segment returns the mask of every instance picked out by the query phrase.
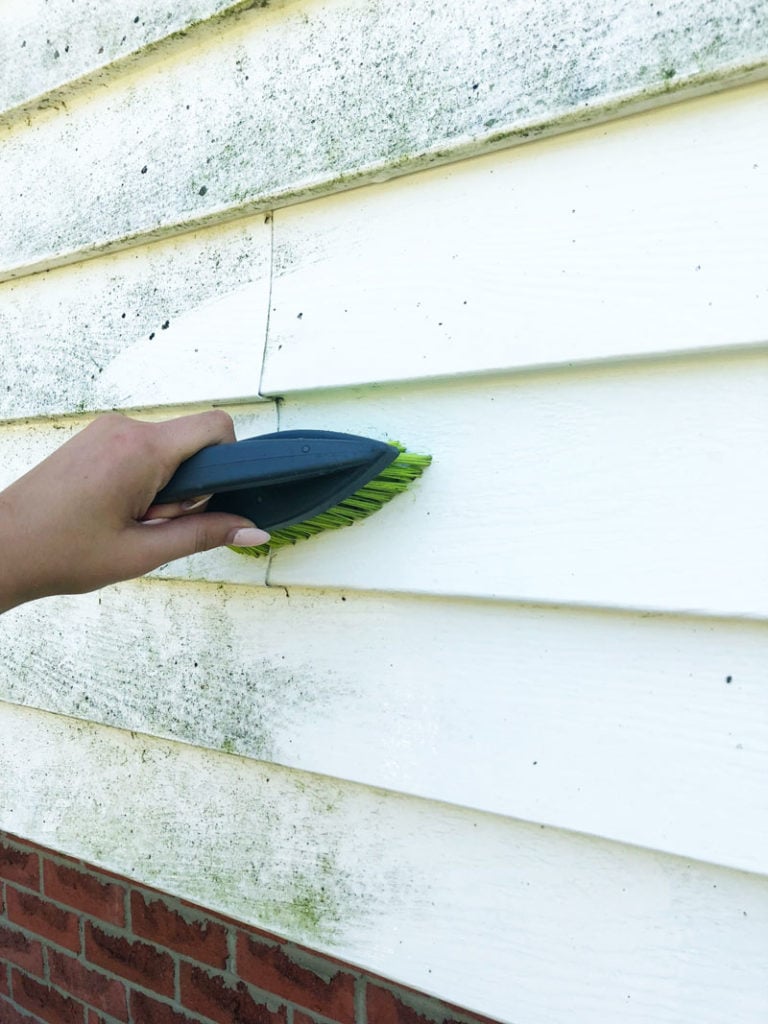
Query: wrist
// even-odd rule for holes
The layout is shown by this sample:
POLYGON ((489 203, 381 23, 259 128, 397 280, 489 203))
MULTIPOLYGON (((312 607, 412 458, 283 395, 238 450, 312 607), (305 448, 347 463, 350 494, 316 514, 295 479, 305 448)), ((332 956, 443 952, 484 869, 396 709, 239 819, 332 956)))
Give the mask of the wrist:
POLYGON ((0 492, 0 614, 30 599, 27 591, 23 552, 20 545, 20 536, 14 525, 15 520, 12 503, 7 492, 0 492))

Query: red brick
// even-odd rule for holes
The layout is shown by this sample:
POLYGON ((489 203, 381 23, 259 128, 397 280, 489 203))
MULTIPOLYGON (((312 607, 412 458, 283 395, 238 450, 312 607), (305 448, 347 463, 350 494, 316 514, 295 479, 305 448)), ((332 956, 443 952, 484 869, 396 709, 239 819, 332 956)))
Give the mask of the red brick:
POLYGON ((39 890, 40 884, 39 857, 36 852, 18 850, 0 841, 0 877, 34 890, 39 890))
POLYGON ((139 937, 144 938, 198 961, 223 970, 227 964, 228 951, 227 940, 227 929, 221 924, 207 920, 203 922, 187 922, 179 912, 172 909, 159 897, 150 900, 135 890, 131 895, 132 930, 139 937))
POLYGON ((23 969, 43 977, 43 962, 42 947, 40 943, 31 939, 11 927, 0 925, 0 961, 8 961, 23 969))
POLYGON ((30 851, 34 851, 44 854, 56 853, 51 848, 43 846, 25 837, 10 833, 5 833, 6 838, 18 846, 30 851))
POLYGON ((9 968, 7 964, 3 962, 0 962, 0 994, 10 995, 10 988, 8 976, 9 968))
MULTIPOLYGON (((294 1010, 293 1024, 319 1024, 317 1018, 308 1015, 298 1010, 294 1010)), ((370 1024, 376 1024, 376 1022, 370 1022, 370 1024)))
POLYGON ((80 948, 79 925, 77 916, 31 893, 17 890, 7 885, 7 916, 10 921, 71 950, 78 952, 80 948))
POLYGON ((266 941, 276 943, 283 941, 281 936, 247 925, 243 921, 228 916, 218 911, 213 911, 198 904, 181 899, 181 904, 192 911, 210 918, 227 926, 231 926, 245 931, 255 938, 260 938, 266 941))
POLYGON ((177 1011, 168 1005, 155 1000, 141 992, 132 991, 130 1005, 131 1013, 131 1019, 146 1024, 186 1024, 197 1024, 190 1017, 177 1011))
POLYGON ((16 1008, 0 996, 0 1021, 4 1024, 38 1024, 38 1021, 24 1013, 19 1012, 16 1008))
MULTIPOLYGON (((86 1008, 86 1024, 108 1024, 107 1018, 103 1016, 98 1012, 92 1009, 86 1008)), ((136 1024, 152 1024, 148 1021, 141 1021, 136 1024)))
POLYGON ((84 1006, 27 976, 14 971, 12 977, 13 996, 18 1004, 49 1024, 84 1024, 84 1006))
POLYGON ((128 980, 166 996, 174 996, 174 961, 170 955, 146 943, 111 935, 89 921, 86 925, 85 940, 85 952, 87 960, 128 980))
POLYGON ((390 991, 369 985, 367 988, 366 1001, 368 1020, 377 1024, 433 1024, 439 1020, 439 1024, 456 1024, 443 1013, 439 1012, 435 1015, 425 1016, 417 1012, 403 1003, 390 991))
POLYGON ((238 937, 237 956, 237 973, 246 981, 262 989, 308 1009, 332 1018, 340 1024, 354 1024, 355 1013, 354 1004, 355 982, 353 976, 334 969, 329 963, 327 973, 331 975, 329 980, 307 967, 298 964, 285 952, 284 947, 265 944, 254 940, 242 932, 238 937))
POLYGON ((475 1024, 498 1024, 498 1022, 445 1003, 414 991, 411 997, 423 1006, 419 1012, 404 1002, 399 996, 388 989, 375 986, 368 982, 366 994, 366 1004, 369 1024, 461 1024, 466 1021, 475 1024))
POLYGON ((128 1021, 126 989, 119 980, 106 977, 96 970, 91 970, 73 957, 51 949, 48 954, 50 979, 51 983, 93 1007, 103 1011, 123 1021, 128 1021))
POLYGON ((218 1024, 285 1024, 286 1014, 284 1006, 274 1013, 268 1007, 255 1001, 242 981, 230 985, 221 976, 213 976, 192 964, 181 962, 181 1001, 187 1009, 210 1018, 218 1024))
POLYGON ((46 859, 44 863, 44 890, 46 895, 79 911, 99 918, 104 921, 120 927, 125 926, 124 894, 125 890, 120 886, 113 883, 103 881, 96 876, 67 865, 61 865, 46 859))

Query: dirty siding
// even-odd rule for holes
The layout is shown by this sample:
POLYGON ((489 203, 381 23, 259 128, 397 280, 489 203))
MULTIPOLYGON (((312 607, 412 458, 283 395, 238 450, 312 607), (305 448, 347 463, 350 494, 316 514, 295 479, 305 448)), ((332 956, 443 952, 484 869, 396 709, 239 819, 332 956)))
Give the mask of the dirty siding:
POLYGON ((201 2, 151 13, 89 4, 5 4, 0 33, 0 176, 8 200, 0 211, 0 485, 13 479, 105 408, 156 418, 221 404, 232 412, 241 436, 305 424, 400 439, 436 460, 422 481, 369 522, 257 562, 220 550, 166 566, 142 581, 17 609, 0 619, 0 827, 504 1021, 760 1021, 768 1010, 763 950, 768 942, 765 631, 768 608, 764 455, 768 438, 768 293, 765 276, 768 34, 757 4, 683 0, 671 4, 459 3, 304 0, 267 4, 201 2))

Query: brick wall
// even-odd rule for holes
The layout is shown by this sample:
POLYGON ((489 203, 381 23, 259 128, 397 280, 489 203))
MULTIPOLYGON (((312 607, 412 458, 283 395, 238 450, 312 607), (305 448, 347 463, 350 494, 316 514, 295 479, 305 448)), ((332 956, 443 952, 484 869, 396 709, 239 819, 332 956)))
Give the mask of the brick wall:
POLYGON ((322 956, 174 898, 0 832, 0 1024, 288 1024, 473 1024, 485 1020, 322 956))

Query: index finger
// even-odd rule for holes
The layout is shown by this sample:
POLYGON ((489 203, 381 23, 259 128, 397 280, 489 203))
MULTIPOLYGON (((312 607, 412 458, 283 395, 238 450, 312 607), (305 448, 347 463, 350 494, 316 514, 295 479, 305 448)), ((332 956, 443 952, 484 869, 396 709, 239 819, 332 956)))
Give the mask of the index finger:
POLYGON ((234 426, 231 416, 222 410, 216 409, 200 413, 179 417, 157 424, 167 468, 172 473, 180 463, 201 449, 216 444, 235 442, 234 426))

